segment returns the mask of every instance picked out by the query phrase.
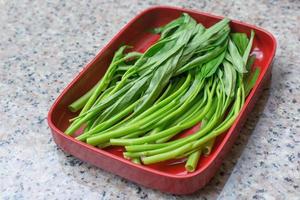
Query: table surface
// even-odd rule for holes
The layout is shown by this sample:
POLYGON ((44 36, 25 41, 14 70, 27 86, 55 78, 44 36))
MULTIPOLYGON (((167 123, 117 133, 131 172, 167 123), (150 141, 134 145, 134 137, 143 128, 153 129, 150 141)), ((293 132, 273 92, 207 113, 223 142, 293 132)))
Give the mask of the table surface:
POLYGON ((148 199, 295 199, 300 196, 300 61, 300 1, 288 1, 264 0, 259 3, 255 0, 214 2, 206 1, 144 1, 133 0, 129 1, 82 1, 78 0, 66 1, 0 0, 0 151, 0 199, 148 199), (123 26, 138 13, 150 6, 164 4, 190 8, 226 16, 263 27, 274 34, 278 42, 278 47, 273 66, 273 75, 270 88, 265 90, 246 123, 228 156, 215 176, 207 186, 193 195, 185 196, 169 195, 140 186, 83 162, 63 152, 53 141, 46 120, 47 113, 54 100, 62 90, 82 68, 112 37, 123 26))

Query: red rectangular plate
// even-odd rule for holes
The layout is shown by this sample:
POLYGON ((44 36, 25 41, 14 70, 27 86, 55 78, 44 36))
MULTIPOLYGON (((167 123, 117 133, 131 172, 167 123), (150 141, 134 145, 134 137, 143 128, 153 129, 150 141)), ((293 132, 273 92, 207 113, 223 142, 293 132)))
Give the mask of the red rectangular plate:
POLYGON ((69 119, 76 115, 70 112, 67 107, 71 103, 90 89, 104 74, 112 58, 114 52, 123 44, 127 44, 133 46, 135 51, 144 51, 160 37, 150 33, 151 29, 165 24, 178 17, 184 12, 188 13, 199 22, 208 27, 219 21, 222 17, 215 16, 210 14, 178 8, 162 6, 158 6, 145 10, 133 19, 108 43, 71 83, 67 86, 56 100, 48 113, 48 123, 52 131, 54 141, 65 151, 82 160, 90 163, 132 181, 148 187, 175 194, 185 194, 192 193, 204 186, 213 177, 236 138, 240 129, 245 121, 247 116, 253 107, 261 92, 267 82, 271 76, 271 65, 276 49, 276 42, 273 36, 268 32, 260 28, 234 20, 232 20, 230 25, 233 31, 240 32, 244 32, 249 35, 251 29, 255 30, 255 36, 252 53, 256 55, 255 66, 260 66, 261 73, 255 86, 247 98, 244 106, 235 122, 229 130, 218 137, 212 153, 207 157, 202 157, 195 172, 191 173, 186 172, 184 166, 184 162, 172 161, 146 166, 135 164, 127 160, 122 157, 122 149, 118 148, 111 148, 102 150, 76 140, 72 137, 64 134, 64 130, 69 126, 69 119))

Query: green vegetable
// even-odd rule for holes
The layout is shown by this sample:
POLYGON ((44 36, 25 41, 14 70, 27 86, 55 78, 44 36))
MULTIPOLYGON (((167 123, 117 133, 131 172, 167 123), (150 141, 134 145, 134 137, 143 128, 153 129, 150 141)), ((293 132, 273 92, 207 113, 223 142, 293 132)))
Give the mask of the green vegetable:
POLYGON ((212 139, 203 145, 203 150, 202 150, 204 155, 208 156, 208 154, 209 156, 211 152, 215 141, 215 138, 212 139))
POLYGON ((194 172, 197 166, 199 159, 201 155, 201 150, 197 150, 199 151, 196 151, 192 153, 188 156, 188 159, 186 163, 185 167, 188 172, 194 172))
POLYGON ((73 112, 76 112, 83 108, 84 106, 92 95, 96 89, 98 85, 97 83, 95 86, 82 96, 78 99, 68 106, 69 110, 73 112))
POLYGON ((187 158, 185 167, 188 172, 195 171, 202 154, 208 157, 213 147, 217 136, 229 129, 234 122, 243 106, 246 97, 255 85, 260 73, 259 67, 253 70, 252 66, 256 56, 250 56, 255 34, 252 30, 249 39, 245 33, 230 33, 229 19, 224 19, 210 27, 206 28, 197 22, 187 14, 183 15, 162 27, 155 28, 153 32, 160 35, 160 39, 144 53, 134 52, 124 53, 130 48, 124 45, 117 50, 107 71, 100 81, 88 92, 70 105, 69 109, 74 112, 81 110, 78 116, 69 120, 72 122, 65 133, 71 135, 81 127, 85 127, 84 131, 77 139, 99 148, 104 148, 112 145, 125 146, 124 158, 128 159, 137 164, 150 164, 172 159, 187 158), (181 133, 201 123, 200 128, 191 135, 181 138, 181 133))

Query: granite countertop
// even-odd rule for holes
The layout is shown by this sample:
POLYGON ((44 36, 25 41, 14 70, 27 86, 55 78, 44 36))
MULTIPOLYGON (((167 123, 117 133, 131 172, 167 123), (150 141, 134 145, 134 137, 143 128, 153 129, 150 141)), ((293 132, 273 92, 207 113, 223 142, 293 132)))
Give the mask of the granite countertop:
POLYGON ((47 113, 54 100, 62 90, 82 68, 112 37, 126 23, 139 12, 152 5, 167 4, 164 0, 143 1, 133 0, 129 1, 121 0, 82 1, 78 0, 68 1, 0 0, 0 160, 0 199, 217 199, 296 199, 300 197, 300 55, 300 1, 261 0, 258 4, 256 0, 215 2, 205 1, 168 1, 168 5, 174 5, 209 12, 254 24, 266 29, 274 34, 278 42, 278 47, 273 67, 273 76, 269 89, 265 90, 256 106, 253 110, 232 149, 216 175, 207 186, 195 194, 187 196, 179 196, 169 195, 140 186, 83 162, 63 152, 53 141, 46 120, 47 113))

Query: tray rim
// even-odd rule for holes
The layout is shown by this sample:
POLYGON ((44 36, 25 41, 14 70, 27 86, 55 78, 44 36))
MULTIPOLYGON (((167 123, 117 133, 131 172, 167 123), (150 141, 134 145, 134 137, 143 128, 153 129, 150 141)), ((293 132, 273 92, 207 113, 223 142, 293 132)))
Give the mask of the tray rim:
MULTIPOLYGON (((126 159, 110 153, 104 150, 94 147, 83 142, 77 140, 65 134, 60 130, 56 127, 52 121, 52 114, 55 108, 60 101, 67 92, 83 75, 93 64, 100 57, 101 57, 110 46, 130 25, 136 21, 141 17, 149 12, 161 9, 165 9, 176 10, 182 12, 186 12, 200 15, 216 19, 221 19, 225 17, 205 12, 189 9, 171 6, 153 6, 142 11, 129 21, 126 25, 122 27, 118 33, 114 35, 104 47, 99 50, 96 54, 83 68, 67 86, 66 86, 53 103, 48 113, 47 117, 47 121, 50 128, 58 134, 64 137, 64 139, 69 140, 88 149, 104 156, 109 157, 123 163, 139 169, 143 170, 162 176, 178 179, 185 179, 194 177, 200 174, 204 171, 214 162, 233 132, 240 121, 242 116, 246 109, 253 96, 256 92, 258 87, 262 84, 262 80, 271 66, 273 59, 275 55, 277 44, 275 37, 268 31, 264 29, 251 24, 246 23, 238 20, 230 19, 230 21, 240 26, 245 26, 252 29, 261 31, 271 39, 272 43, 272 50, 270 56, 267 61, 266 67, 263 71, 252 90, 246 99, 245 103, 238 116, 232 125, 228 130, 225 137, 223 138, 219 148, 216 149, 216 152, 206 165, 205 167, 192 173, 188 173, 183 175, 170 174, 165 172, 150 168, 145 165, 137 165, 126 159)), ((78 158, 77 156, 74 157, 78 158)))

